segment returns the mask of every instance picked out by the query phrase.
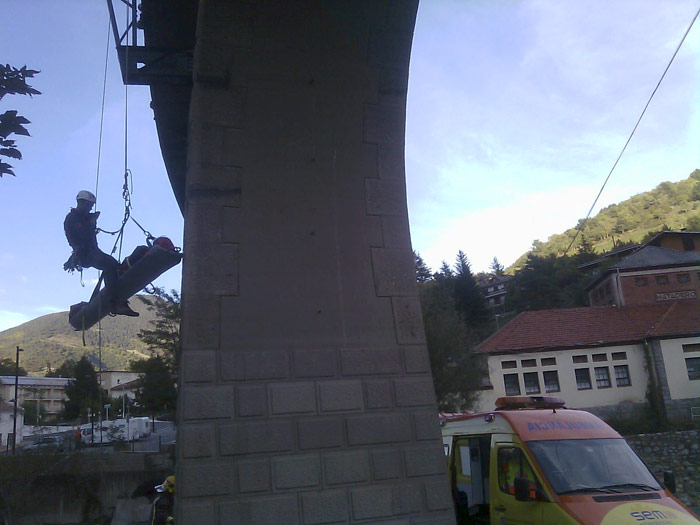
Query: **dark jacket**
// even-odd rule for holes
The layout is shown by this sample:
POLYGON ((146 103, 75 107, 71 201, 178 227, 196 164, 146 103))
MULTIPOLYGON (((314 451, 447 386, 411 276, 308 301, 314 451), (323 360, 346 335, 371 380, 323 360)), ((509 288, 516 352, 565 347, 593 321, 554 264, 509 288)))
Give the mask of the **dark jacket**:
POLYGON ((88 253, 97 248, 97 234, 96 223, 98 214, 94 213, 82 213, 73 207, 64 220, 64 231, 69 244, 80 257, 88 253))

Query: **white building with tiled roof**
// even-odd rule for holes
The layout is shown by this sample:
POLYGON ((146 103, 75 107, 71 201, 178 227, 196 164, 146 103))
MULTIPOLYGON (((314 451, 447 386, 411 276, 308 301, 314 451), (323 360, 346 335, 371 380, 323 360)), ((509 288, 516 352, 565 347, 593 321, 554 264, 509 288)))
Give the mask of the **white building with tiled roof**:
POLYGON ((547 310, 524 312, 478 347, 478 351, 487 355, 491 389, 482 391, 478 411, 492 410, 496 398, 506 395, 552 395, 563 397, 569 408, 584 408, 603 413, 645 406, 648 386, 658 393, 670 419, 681 420, 690 419, 692 409, 700 406, 700 302, 693 300, 651 305, 547 310))

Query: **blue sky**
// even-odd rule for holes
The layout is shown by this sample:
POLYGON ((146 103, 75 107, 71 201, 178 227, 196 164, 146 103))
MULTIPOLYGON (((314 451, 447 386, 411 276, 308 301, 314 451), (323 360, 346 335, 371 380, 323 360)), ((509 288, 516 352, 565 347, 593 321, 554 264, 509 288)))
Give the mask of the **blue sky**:
MULTIPOLYGON (((572 226, 584 216, 677 45, 700 4, 700 0, 541 1, 489 0, 422 0, 419 10, 412 53, 407 118, 406 155, 408 198, 413 245, 435 270, 443 259, 452 262, 458 249, 465 250, 475 271, 486 269, 494 255, 508 266, 533 243, 572 226)), ((31 120, 31 137, 18 138, 24 160, 13 162, 17 176, 0 178, 0 331, 46 313, 64 310, 89 296, 98 273, 87 270, 83 288, 78 275, 64 273, 61 266, 70 253, 61 227, 79 189, 95 189, 103 72, 107 48, 108 18, 105 3, 88 0, 3 2, 5 25, 0 36, 3 62, 42 70, 32 84, 44 94, 33 98, 9 96, 0 101, 0 111, 14 108, 31 120)), ((700 72, 700 30, 696 25, 690 33, 600 201, 600 207, 650 189, 665 180, 679 181, 700 165, 700 100, 696 93, 700 72)), ((132 86, 128 88, 128 165, 134 175, 133 216, 155 235, 169 235, 177 245, 182 245, 182 219, 170 189, 155 133, 148 88, 132 86)), ((123 212, 121 189, 124 165, 125 89, 122 85, 111 41, 98 201, 103 229, 117 229, 123 212)), ((125 253, 144 240, 141 231, 130 223, 124 240, 125 253)), ((166 288, 180 288, 181 270, 175 269, 155 281, 166 288)), ((102 234, 98 241, 105 252, 110 250, 114 239, 102 234)))

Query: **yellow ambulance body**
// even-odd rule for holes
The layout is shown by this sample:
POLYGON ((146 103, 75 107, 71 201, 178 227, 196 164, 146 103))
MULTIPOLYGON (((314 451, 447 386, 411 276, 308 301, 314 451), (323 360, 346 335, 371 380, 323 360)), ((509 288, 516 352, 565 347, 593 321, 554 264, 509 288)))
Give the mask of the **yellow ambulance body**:
MULTIPOLYGON (((560 398, 524 397, 499 398, 495 412, 480 414, 441 414, 440 419, 455 510, 459 524, 608 525, 673 525, 700 524, 697 518, 660 483, 618 433, 594 415, 584 411, 563 409, 564 403, 560 398)), ((674 483, 670 472, 666 484, 670 486, 674 483)))

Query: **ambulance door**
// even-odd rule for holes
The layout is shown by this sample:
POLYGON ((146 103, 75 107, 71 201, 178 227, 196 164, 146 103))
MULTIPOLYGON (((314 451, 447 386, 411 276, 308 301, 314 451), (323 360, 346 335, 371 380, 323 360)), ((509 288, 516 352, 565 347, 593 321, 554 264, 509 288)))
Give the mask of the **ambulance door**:
POLYGON ((541 525, 543 517, 543 511, 545 503, 536 499, 536 494, 541 485, 526 455, 521 448, 513 443, 496 443, 492 450, 490 507, 491 525, 526 524, 541 525), (531 501, 516 501, 514 493, 514 482, 516 477, 527 478, 530 484, 531 501))
POLYGON ((453 491, 453 497, 459 523, 466 522, 469 516, 477 514, 481 506, 488 503, 488 485, 489 437, 456 437, 454 443, 453 469, 454 477, 452 485, 453 491))

